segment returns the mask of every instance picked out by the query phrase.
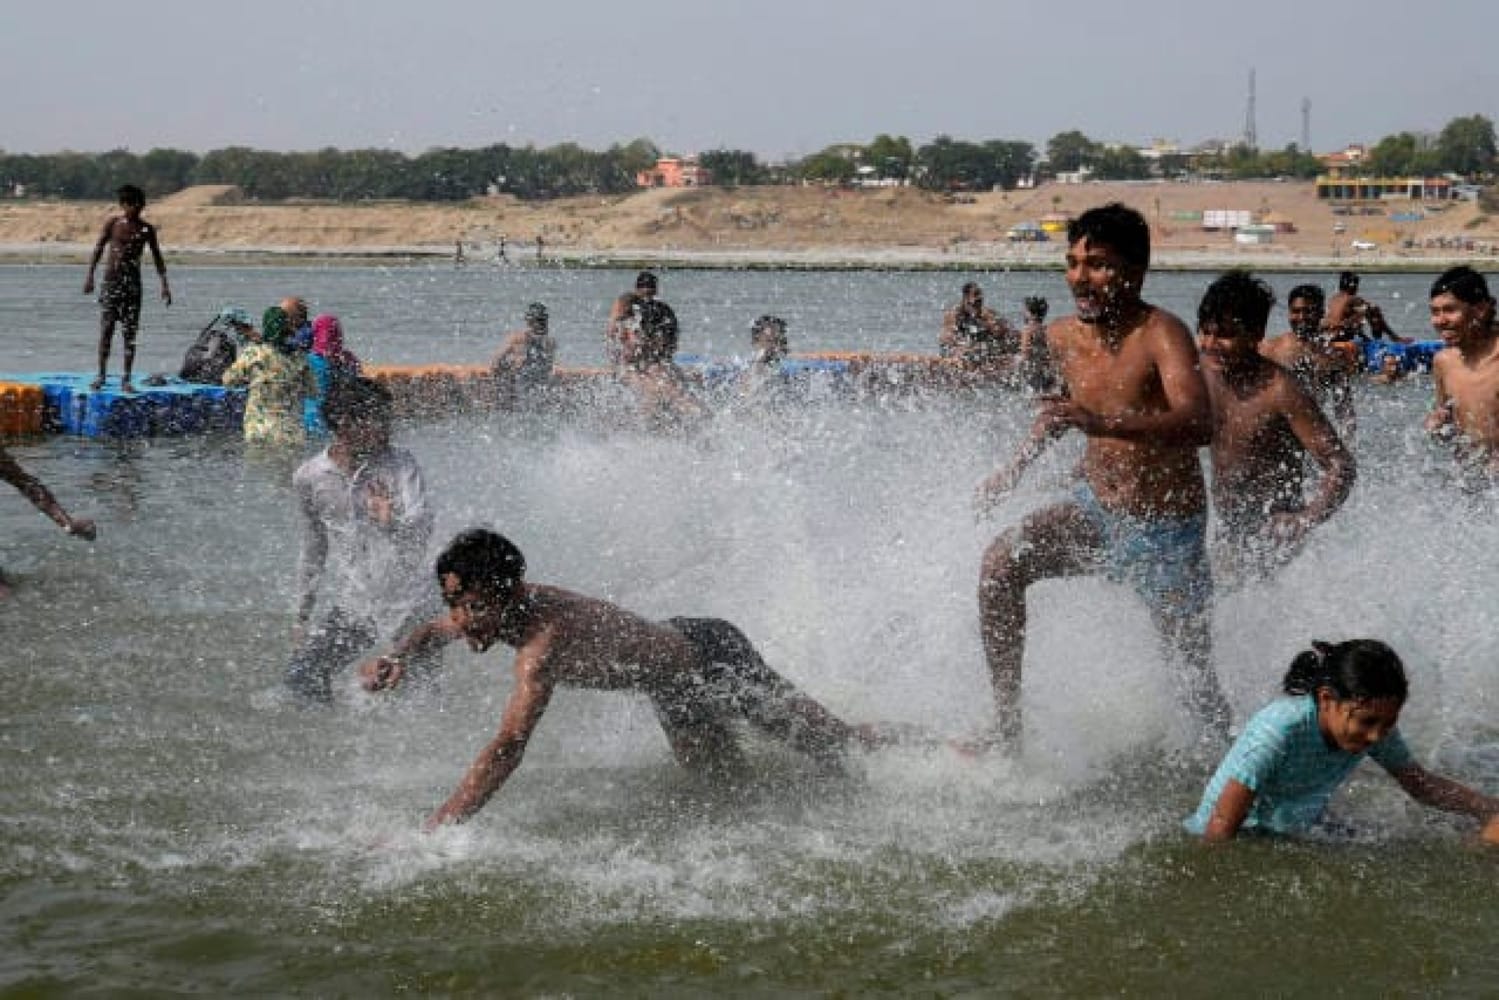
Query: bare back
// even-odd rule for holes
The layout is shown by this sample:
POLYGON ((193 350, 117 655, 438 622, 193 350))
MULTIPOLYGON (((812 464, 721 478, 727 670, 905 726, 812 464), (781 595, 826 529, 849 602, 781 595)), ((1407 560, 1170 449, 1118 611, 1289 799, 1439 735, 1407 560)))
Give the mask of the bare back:
POLYGON ((1313 404, 1288 371, 1269 361, 1262 363, 1253 377, 1233 385, 1220 374, 1209 369, 1205 374, 1213 404, 1214 424, 1211 452, 1214 472, 1213 502, 1226 521, 1236 522, 1249 513, 1261 519, 1270 513, 1295 509, 1301 505, 1303 492, 1303 448, 1291 424, 1290 413, 1313 404))
POLYGON ((1064 317, 1048 327, 1047 343, 1074 403, 1104 418, 1130 418, 1182 412, 1188 422, 1198 418, 1204 430, 1198 437, 1165 429, 1159 434, 1135 434, 1128 437, 1090 434, 1082 469, 1097 498, 1108 508, 1145 516, 1176 516, 1202 513, 1207 502, 1198 448, 1206 442, 1207 393, 1198 364, 1197 351, 1184 324, 1169 312, 1147 305, 1132 328, 1109 339, 1098 325, 1084 323, 1074 316, 1064 317))
POLYGON ((649 620, 606 601, 551 586, 535 585, 529 587, 533 610, 530 624, 517 650, 518 656, 539 655, 542 673, 553 683, 603 690, 652 690, 697 668, 698 651, 675 628, 649 620))

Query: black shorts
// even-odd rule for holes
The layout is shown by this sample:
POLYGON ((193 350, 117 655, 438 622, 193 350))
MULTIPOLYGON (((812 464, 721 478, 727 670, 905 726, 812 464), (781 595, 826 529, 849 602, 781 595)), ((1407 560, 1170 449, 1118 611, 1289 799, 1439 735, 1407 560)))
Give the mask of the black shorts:
POLYGON ((104 281, 100 288, 99 301, 102 311, 102 321, 106 323, 119 322, 124 328, 127 335, 133 335, 138 327, 142 300, 142 284, 139 271, 124 268, 104 281))
POLYGON ((745 635, 729 621, 711 618, 673 618, 665 622, 688 640, 700 654, 697 669, 650 693, 654 708, 678 759, 689 765, 725 766, 743 763, 731 724, 740 719, 783 743, 826 764, 839 764, 849 735, 843 725, 766 664, 745 635))

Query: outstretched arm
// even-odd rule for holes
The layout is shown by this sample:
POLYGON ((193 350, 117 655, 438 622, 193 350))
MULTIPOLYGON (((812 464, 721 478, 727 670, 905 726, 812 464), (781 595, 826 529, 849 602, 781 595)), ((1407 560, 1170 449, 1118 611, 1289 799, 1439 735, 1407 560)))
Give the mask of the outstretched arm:
POLYGON ((549 701, 554 685, 546 675, 543 664, 547 640, 545 636, 531 642, 518 653, 515 666, 516 686, 507 702, 498 733, 480 752, 453 793, 425 822, 423 830, 430 831, 443 824, 462 822, 481 809, 500 788, 519 765, 530 737, 549 701))
POLYGON ((97 266, 111 237, 112 230, 115 219, 111 216, 104 224, 91 256, 83 288, 83 294, 91 294, 94 289, 94 277, 97 266))
POLYGON ((1482 794, 1456 781, 1428 771, 1415 763, 1395 772, 1394 777, 1411 798, 1430 808, 1471 816, 1483 823, 1482 836, 1486 842, 1499 844, 1499 800, 1482 794))
POLYGON ((37 508, 59 525, 66 533, 88 540, 95 539, 96 529, 92 520, 72 518, 45 485, 22 468, 4 449, 0 447, 0 479, 16 488, 37 508))
POLYGON ((975 493, 974 503, 979 514, 986 513, 1003 499, 1016 486, 1026 470, 1046 451, 1053 441, 1062 436, 1071 425, 1056 419, 1049 404, 1059 401, 1061 397, 1044 397, 1042 409, 1034 421, 1026 437, 1009 463, 992 474, 981 482, 975 493))
POLYGON ((1257 793, 1235 779, 1229 779, 1215 804, 1202 838, 1209 843, 1221 843, 1233 840, 1247 818, 1257 793))
POLYGON ((389 653, 364 662, 357 668, 361 686, 371 692, 390 690, 398 686, 403 678, 410 658, 438 649, 461 638, 462 632, 450 613, 445 613, 415 627, 399 638, 389 653))
POLYGON ((1326 520, 1345 502, 1356 479, 1356 465, 1354 459, 1314 400, 1287 378, 1286 383, 1286 415, 1293 434, 1318 465, 1321 473, 1317 490, 1302 510, 1293 514, 1276 515, 1276 524, 1289 541, 1298 539, 1310 529, 1326 520))
POLYGON ((169 286, 164 261, 160 250, 155 226, 151 226, 148 230, 148 247, 153 259, 154 265, 160 279, 162 300, 166 305, 171 306, 172 298, 169 286))

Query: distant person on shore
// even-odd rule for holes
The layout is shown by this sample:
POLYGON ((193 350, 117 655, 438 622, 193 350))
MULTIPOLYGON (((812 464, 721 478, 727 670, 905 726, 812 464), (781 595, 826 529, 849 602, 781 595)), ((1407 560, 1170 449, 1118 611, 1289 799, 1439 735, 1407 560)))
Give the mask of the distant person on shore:
POLYGON ((305 354, 311 351, 313 344, 313 329, 309 317, 309 309, 305 300, 299 297, 287 297, 280 303, 280 307, 286 314, 291 330, 290 345, 292 349, 305 354))
POLYGON ((703 416, 703 408, 688 391, 682 371, 675 362, 677 328, 675 315, 665 303, 646 298, 637 300, 631 307, 631 317, 622 327, 622 365, 620 381, 635 392, 645 424, 650 430, 666 431, 682 429, 688 422, 703 416))
POLYGON ((1355 272, 1345 271, 1340 273, 1338 290, 1328 303, 1323 325, 1333 343, 1370 338, 1377 340, 1387 336, 1396 343, 1411 343, 1410 338, 1401 337, 1390 328, 1379 308, 1359 295, 1360 279, 1355 272))
MULTIPOLYGON (((439 610, 431 591, 426 560, 434 516, 421 472, 411 453, 391 445, 392 401, 389 392, 376 382, 358 377, 333 383, 323 410, 333 437, 328 447, 299 467, 292 478, 301 522, 298 599, 294 637, 297 646, 286 671, 286 684, 297 696, 324 704, 332 700, 331 677, 382 641, 389 641, 439 610), (320 597, 323 607, 314 624, 320 597)), ((413 669, 428 678, 441 662, 437 650, 413 658, 413 669)))
MULTIPOLYGON (((14 487, 38 509, 52 519, 68 535, 91 541, 96 537, 96 526, 92 520, 73 517, 64 509, 51 492, 42 482, 28 472, 0 444, 0 479, 14 487)), ((7 599, 13 592, 12 586, 0 567, 0 601, 7 599)))
POLYGON ((1292 288, 1286 301, 1290 330, 1262 343, 1261 353, 1290 372, 1298 382, 1332 417, 1341 439, 1350 444, 1355 440, 1356 416, 1353 401, 1353 380, 1360 367, 1352 351, 1332 345, 1330 334, 1324 329, 1325 295, 1319 285, 1303 284, 1292 288))
POLYGON ((657 298, 659 281, 655 273, 644 271, 638 274, 633 289, 617 297, 612 305, 606 329, 606 359, 611 366, 617 368, 624 363, 624 341, 638 325, 642 303, 651 303, 653 314, 661 317, 663 327, 669 326, 670 340, 665 346, 673 356, 677 350, 678 323, 674 312, 668 304, 657 298))
POLYGON ((641 692, 650 699, 674 755, 682 766, 724 782, 744 778, 749 772, 734 726, 740 719, 829 769, 839 770, 849 748, 883 746, 893 740, 881 727, 846 724, 769 667, 739 628, 720 618, 674 618, 655 623, 604 600, 525 580, 526 562, 518 548, 504 537, 482 528, 458 533, 436 561, 437 583, 450 611, 400 638, 391 653, 361 665, 360 680, 370 692, 395 688, 407 673, 409 659, 463 638, 478 653, 499 642, 515 648, 514 681, 496 736, 484 746, 453 793, 424 823, 427 830, 467 820, 501 789, 520 763, 540 719, 558 687, 641 692))
POLYGON ((222 381, 225 386, 248 386, 244 420, 244 438, 248 443, 276 447, 298 447, 306 441, 303 399, 316 395, 317 386, 304 353, 294 349, 291 343, 292 329, 285 310, 270 306, 263 315, 260 340, 246 348, 224 375, 222 381))
POLYGON ((1436 403, 1425 424, 1428 432, 1451 440, 1461 465, 1476 476, 1471 485, 1481 488, 1499 481, 1499 325, 1496 321, 1496 305, 1484 276, 1465 265, 1449 269, 1437 278, 1430 291, 1430 323, 1445 345, 1435 356, 1432 367, 1436 403))
POLYGON ((1007 377, 1015 372, 1021 352, 1020 336, 991 309, 985 307, 983 291, 976 282, 967 282, 962 287, 960 301, 944 313, 943 326, 939 339, 939 352, 942 357, 956 361, 970 374, 990 377, 1007 377))
POLYGON ((1131 584, 1149 609, 1185 701, 1209 737, 1226 736, 1230 715, 1210 663, 1212 586, 1206 550, 1207 496, 1198 450, 1211 442, 1212 410, 1192 336, 1180 319, 1140 298, 1150 259, 1150 227, 1137 211, 1116 203, 1087 211, 1069 224, 1065 274, 1077 311, 1050 324, 1046 339, 1061 379, 1056 395, 1041 397, 1039 414, 1012 462, 980 484, 976 500, 982 512, 1003 498, 1052 442, 1074 428, 1088 437, 1080 478, 1071 499, 1033 513, 1000 535, 984 552, 978 588, 980 627, 996 703, 997 723, 972 749, 995 747, 1018 751, 1022 735, 1021 676, 1027 624, 1026 591, 1040 580, 1097 572, 1131 584))
POLYGON ((121 389, 127 393, 134 392, 132 374, 142 301, 141 255, 148 248, 160 280, 160 293, 163 303, 170 307, 172 298, 155 227, 141 217, 147 200, 141 188, 126 184, 117 191, 121 213, 107 218, 92 254, 83 288, 83 294, 92 294, 95 286, 95 272, 101 258, 108 251, 98 297, 101 309, 98 354, 98 374, 91 387, 95 392, 104 388, 115 325, 120 324, 123 343, 123 371, 121 389))
POLYGON ((525 328, 508 333, 491 362, 490 373, 494 381, 499 405, 506 409, 514 409, 540 400, 550 385, 553 375, 557 346, 555 338, 549 331, 549 315, 547 307, 541 303, 532 303, 525 308, 525 328))
POLYGON ((187 352, 179 372, 179 378, 187 382, 210 385, 221 385, 223 375, 237 358, 241 346, 249 343, 258 335, 254 330, 252 317, 245 309, 235 306, 225 306, 198 336, 187 352))
POLYGON ((1263 356, 1259 351, 1275 296, 1268 285, 1242 270, 1232 270, 1214 281, 1203 296, 1198 313, 1198 330, 1203 370, 1212 406, 1212 497, 1220 531, 1213 548, 1221 566, 1240 573, 1266 573, 1298 552, 1308 531, 1330 517, 1346 500, 1356 477, 1355 461, 1315 401, 1286 369, 1263 356), (1309 499, 1304 492, 1304 458, 1309 454, 1321 471, 1318 487, 1309 499))
POLYGON ((307 358, 317 389, 314 399, 314 426, 319 437, 326 435, 328 430, 323 409, 332 387, 337 383, 357 379, 361 373, 361 364, 358 358, 345 347, 343 329, 338 318, 330 314, 320 314, 312 321, 312 346, 307 358))
POLYGON ((1386 644, 1369 638, 1333 644, 1318 642, 1296 656, 1281 683, 1285 696, 1262 709, 1251 718, 1210 781, 1196 813, 1183 824, 1189 832, 1211 842, 1230 841, 1242 832, 1271 835, 1326 834, 1347 836, 1347 826, 1327 823, 1323 815, 1332 796, 1366 757, 1381 766, 1412 799, 1430 808, 1469 816, 1481 823, 1480 838, 1490 844, 1499 844, 1499 801, 1421 767, 1407 746, 1396 724, 1408 697, 1408 681, 1400 657, 1386 644))

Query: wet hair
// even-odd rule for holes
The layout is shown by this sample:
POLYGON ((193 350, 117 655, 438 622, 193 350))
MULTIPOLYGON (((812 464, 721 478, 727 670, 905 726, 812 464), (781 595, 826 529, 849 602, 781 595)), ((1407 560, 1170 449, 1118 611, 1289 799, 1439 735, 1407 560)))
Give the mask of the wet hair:
POLYGON ((1352 292, 1356 292, 1360 284, 1360 279, 1358 275, 1351 271, 1342 271, 1339 276, 1338 287, 1340 291, 1352 292))
POLYGON ((982 291, 977 282, 970 281, 963 284, 961 288, 961 295, 966 298, 971 292, 982 291))
POLYGON ((1029 296, 1024 298, 1023 305, 1027 314, 1039 320, 1044 320, 1048 312, 1049 307, 1047 299, 1041 296, 1029 296))
POLYGON ((127 184, 117 189, 117 202, 123 206, 138 207, 144 207, 146 203, 145 195, 142 189, 135 185, 127 184))
POLYGON ((1218 323, 1251 335, 1263 335, 1275 300, 1275 295, 1269 285, 1246 270, 1234 269, 1226 272, 1208 287, 1199 305, 1198 320, 1200 325, 1218 323))
POLYGON ((645 346, 644 352, 648 361, 670 361, 676 351, 679 338, 678 322, 673 311, 664 303, 651 299, 638 299, 632 307, 639 319, 639 330, 645 346))
POLYGON ((1326 296, 1322 288, 1314 284, 1302 284, 1291 289, 1287 296, 1287 305, 1297 299, 1305 299, 1311 301, 1320 309, 1325 309, 1326 296))
POLYGON ((1372 639, 1355 639, 1340 643, 1312 642, 1312 648, 1299 653, 1293 661, 1282 682, 1284 692, 1289 695, 1307 695, 1326 688, 1340 701, 1365 701, 1391 699, 1404 703, 1408 693, 1407 679, 1399 656, 1385 643, 1372 639))
POLYGON ((784 338, 787 324, 785 320, 773 315, 766 314, 759 317, 754 321, 751 327, 751 337, 757 337, 763 333, 773 332, 784 338))
POLYGON ((393 410, 393 397, 386 387, 371 379, 360 377, 334 379, 322 404, 324 418, 330 429, 336 432, 353 422, 363 420, 378 420, 389 423, 393 410))
POLYGON ((1443 294, 1450 294, 1460 301, 1470 305, 1478 305, 1493 301, 1485 277, 1470 267, 1463 264, 1451 268, 1444 272, 1433 282, 1430 292, 1431 299, 1443 294))
POLYGON ((1106 245, 1118 253, 1130 264, 1142 270, 1148 269, 1150 258, 1150 233, 1148 223, 1139 212, 1117 201, 1087 211, 1067 224, 1067 238, 1070 246, 1085 238, 1088 242, 1106 245))
POLYGON ((533 302, 526 307, 525 314, 526 321, 546 322, 549 316, 547 307, 541 303, 533 302))
POLYGON ((636 288, 649 288, 655 290, 658 286, 658 281, 657 277, 654 273, 647 271, 642 271, 637 275, 634 286, 636 288))
POLYGON ((526 567, 524 556, 512 542, 495 532, 481 528, 469 528, 455 536, 437 558, 435 568, 439 581, 448 574, 456 576, 462 589, 479 589, 488 593, 498 594, 509 590, 524 578, 526 567))

